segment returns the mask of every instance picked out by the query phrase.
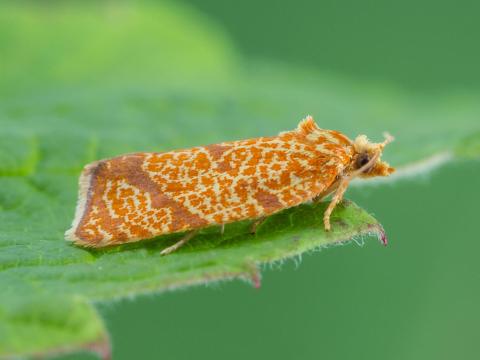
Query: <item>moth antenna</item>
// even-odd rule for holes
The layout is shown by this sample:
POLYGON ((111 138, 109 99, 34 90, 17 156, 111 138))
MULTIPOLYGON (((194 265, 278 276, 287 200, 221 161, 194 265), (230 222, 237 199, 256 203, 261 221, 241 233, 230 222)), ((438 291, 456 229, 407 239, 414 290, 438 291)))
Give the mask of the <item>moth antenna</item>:
POLYGON ((388 132, 384 132, 383 135, 385 139, 380 145, 382 149, 387 145, 394 141, 395 139, 396 138, 389 133, 388 132))

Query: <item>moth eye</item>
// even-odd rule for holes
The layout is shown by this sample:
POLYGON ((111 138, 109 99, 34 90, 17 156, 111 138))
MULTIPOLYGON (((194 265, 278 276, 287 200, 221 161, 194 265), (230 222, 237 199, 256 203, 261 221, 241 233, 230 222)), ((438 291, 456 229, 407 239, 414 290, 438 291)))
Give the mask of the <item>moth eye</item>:
POLYGON ((362 153, 364 154, 360 154, 356 162, 357 168, 361 168, 362 167, 368 163, 370 159, 368 154, 366 153, 362 153))

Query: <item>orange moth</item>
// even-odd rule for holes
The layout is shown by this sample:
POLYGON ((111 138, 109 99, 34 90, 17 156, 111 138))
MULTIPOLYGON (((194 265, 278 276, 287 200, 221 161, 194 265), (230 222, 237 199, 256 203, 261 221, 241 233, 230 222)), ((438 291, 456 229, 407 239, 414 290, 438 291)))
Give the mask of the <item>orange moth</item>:
POLYGON ((335 207, 342 198, 351 180, 356 177, 367 178, 378 176, 387 176, 395 170, 380 159, 384 148, 393 138, 388 135, 383 143, 370 143, 365 135, 360 135, 353 141, 338 131, 320 129, 310 116, 300 122, 295 130, 281 133, 277 136, 243 140, 160 153, 135 153, 95 162, 87 165, 80 176, 78 204, 72 226, 65 234, 66 239, 84 247, 100 247, 131 242, 177 232, 186 232, 185 236, 175 244, 163 250, 162 254, 171 253, 187 242, 203 227, 217 225, 223 226, 228 223, 248 219, 254 220, 252 224, 252 233, 265 217, 280 211, 312 200, 318 201, 333 193, 332 199, 324 214, 324 226, 327 231, 331 230, 330 216, 335 207))

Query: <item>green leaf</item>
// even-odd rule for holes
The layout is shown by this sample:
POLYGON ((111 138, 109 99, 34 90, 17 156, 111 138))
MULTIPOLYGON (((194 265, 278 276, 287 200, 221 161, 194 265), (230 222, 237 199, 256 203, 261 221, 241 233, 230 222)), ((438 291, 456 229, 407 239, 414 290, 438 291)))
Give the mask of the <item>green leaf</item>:
POLYGON ((44 6, 0 4, 0 96, 0 284, 2 291, 0 310, 0 356, 43 355, 81 348, 108 354, 108 336, 91 303, 212 281, 240 277, 257 284, 260 264, 280 261, 319 248, 368 235, 383 237, 383 230, 376 220, 352 203, 346 202, 333 213, 333 233, 324 233, 321 220, 326 204, 299 206, 269 218, 254 236, 248 234, 248 222, 229 225, 222 237, 218 228, 208 228, 177 253, 162 258, 159 251, 174 242, 180 234, 98 251, 88 251, 65 242, 62 236, 72 220, 76 198, 78 175, 84 165, 94 160, 135 151, 158 151, 263 135, 270 135, 293 128, 305 114, 313 114, 322 127, 339 129, 352 137, 363 132, 377 140, 386 129, 399 139, 386 149, 385 157, 395 165, 403 166, 405 175, 447 160, 457 156, 478 157, 480 153, 479 123, 480 102, 468 96, 412 97, 379 85, 358 85, 308 70, 242 59, 218 28, 187 8, 162 4, 87 4, 69 4, 44 6), (426 119, 438 121, 434 129, 426 119))
POLYGON ((92 305, 84 299, 75 296, 65 297, 61 295, 53 296, 42 296, 33 291, 29 291, 24 298, 17 294, 8 296, 0 303, 0 356, 12 357, 17 356, 35 354, 39 356, 75 351, 79 349, 96 352, 102 356, 110 354, 110 346, 107 332, 101 320, 92 305))

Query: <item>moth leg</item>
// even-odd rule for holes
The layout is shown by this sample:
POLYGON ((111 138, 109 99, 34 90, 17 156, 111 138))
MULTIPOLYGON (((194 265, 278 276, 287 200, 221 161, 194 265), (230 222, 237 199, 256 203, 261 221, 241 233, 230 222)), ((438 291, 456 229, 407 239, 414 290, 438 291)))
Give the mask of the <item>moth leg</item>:
POLYGON ((345 178, 340 181, 340 182, 336 191, 329 205, 324 214, 323 220, 324 222, 324 226, 326 231, 330 231, 331 229, 330 218, 331 214, 336 206, 342 199, 344 194, 348 187, 350 179, 349 178, 345 178))
POLYGON ((189 232, 184 236, 184 237, 174 244, 172 246, 168 247, 161 251, 160 255, 167 255, 175 251, 181 247, 194 237, 199 231, 200 230, 193 230, 189 232))
POLYGON ((260 226, 266 219, 266 217, 264 216, 257 219, 251 224, 250 231, 251 234, 255 234, 257 230, 258 226, 260 226))

